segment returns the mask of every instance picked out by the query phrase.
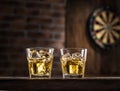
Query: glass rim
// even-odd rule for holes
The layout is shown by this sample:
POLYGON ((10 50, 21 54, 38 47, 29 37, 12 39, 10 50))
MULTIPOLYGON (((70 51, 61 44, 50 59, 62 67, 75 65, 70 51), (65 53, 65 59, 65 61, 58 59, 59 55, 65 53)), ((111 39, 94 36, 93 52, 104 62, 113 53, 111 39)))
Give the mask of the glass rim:
POLYGON ((71 47, 73 48, 69 48, 65 47, 67 48, 60 48, 60 50, 65 49, 80 49, 89 50, 86 48, 81 48, 77 47, 79 48, 75 48, 71 47))
POLYGON ((26 50, 31 49, 43 49, 41 48, 48 49, 54 49, 52 50, 56 49, 52 47, 27 47, 26 50))

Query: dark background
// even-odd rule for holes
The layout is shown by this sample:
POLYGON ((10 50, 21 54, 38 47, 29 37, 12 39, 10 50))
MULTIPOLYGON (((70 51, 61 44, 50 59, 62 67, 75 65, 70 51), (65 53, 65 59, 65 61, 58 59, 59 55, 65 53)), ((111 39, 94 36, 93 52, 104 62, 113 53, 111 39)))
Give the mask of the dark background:
MULTIPOLYGON (((39 47, 37 46, 44 47, 53 47, 57 49, 64 47, 64 43, 65 23, 65 1, 63 0, 0 0, 0 76, 28 76, 28 72, 26 56, 26 50, 24 50, 28 47, 39 47)), ((59 68, 58 67, 57 69, 59 60, 55 60, 54 63, 55 70, 53 67, 53 75, 55 73, 55 75, 59 74, 61 69, 59 68), (57 74, 55 71, 58 71, 57 74)))

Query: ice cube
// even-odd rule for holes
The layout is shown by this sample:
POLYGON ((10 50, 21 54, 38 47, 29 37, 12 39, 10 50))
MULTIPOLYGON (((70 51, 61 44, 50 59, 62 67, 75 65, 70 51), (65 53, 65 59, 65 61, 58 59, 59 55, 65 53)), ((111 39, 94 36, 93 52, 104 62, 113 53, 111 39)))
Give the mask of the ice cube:
POLYGON ((48 58, 46 58, 42 60, 44 64, 45 63, 47 63, 51 60, 48 58))
POLYGON ((41 64, 37 65, 38 69, 38 73, 41 74, 45 74, 46 70, 45 63, 39 63, 41 64))
POLYGON ((50 58, 51 54, 50 56, 50 53, 44 50, 40 50, 39 52, 40 54, 42 59, 50 58))
POLYGON ((74 53, 72 53, 72 58, 75 59, 81 60, 81 58, 82 58, 80 53, 78 52, 74 53))
POLYGON ((64 61, 68 61, 72 59, 70 58, 72 58, 70 53, 66 53, 66 54, 62 56, 62 60, 64 61))
POLYGON ((41 54, 45 54, 46 52, 46 50, 43 50, 43 49, 38 52, 41 54))
POLYGON ((31 50, 31 57, 34 58, 40 58, 41 57, 38 51, 36 50, 31 50))

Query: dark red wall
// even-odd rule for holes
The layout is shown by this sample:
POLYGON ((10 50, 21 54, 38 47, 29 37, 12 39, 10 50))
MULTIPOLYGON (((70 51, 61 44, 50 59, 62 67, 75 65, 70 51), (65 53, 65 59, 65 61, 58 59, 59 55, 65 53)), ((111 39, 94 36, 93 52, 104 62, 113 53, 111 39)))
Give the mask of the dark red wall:
MULTIPOLYGON (((25 50, 28 47, 34 47, 38 46, 45 47, 53 47, 57 49, 64 47, 64 34, 65 28, 64 30, 65 24, 65 0, 0 0, 0 76, 9 75, 13 76, 18 75, 18 76, 21 75, 23 76, 28 75, 27 70, 27 64, 25 50)), ((57 64, 57 60, 56 62, 54 68, 57 64)))

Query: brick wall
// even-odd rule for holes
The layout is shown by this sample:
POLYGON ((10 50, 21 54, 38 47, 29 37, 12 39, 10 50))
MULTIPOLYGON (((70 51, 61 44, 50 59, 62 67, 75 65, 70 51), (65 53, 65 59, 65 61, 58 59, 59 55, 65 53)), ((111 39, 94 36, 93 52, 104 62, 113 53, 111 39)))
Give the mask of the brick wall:
MULTIPOLYGON (((25 50, 26 47, 42 46, 47 47, 53 47, 57 49, 64 47, 65 20, 65 0, 0 0, 0 76, 26 76, 28 75, 27 68, 27 64, 25 50)), ((54 65, 53 72, 54 70, 53 74, 58 75, 60 74, 60 70, 61 69, 57 68, 59 65, 59 60, 55 60, 54 65)))

